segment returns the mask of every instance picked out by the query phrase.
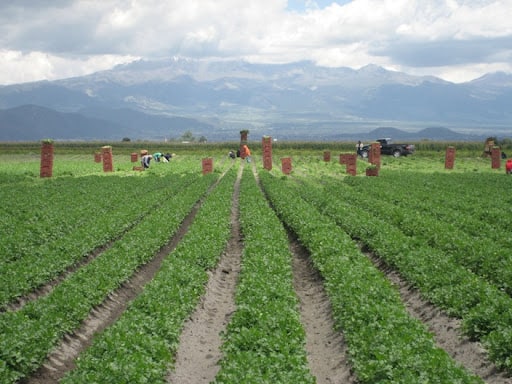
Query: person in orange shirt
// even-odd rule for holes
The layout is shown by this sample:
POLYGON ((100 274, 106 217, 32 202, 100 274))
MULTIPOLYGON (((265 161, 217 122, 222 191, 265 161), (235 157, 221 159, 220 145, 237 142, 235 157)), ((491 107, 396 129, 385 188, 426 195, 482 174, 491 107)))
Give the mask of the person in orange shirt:
POLYGON ((247 163, 250 163, 251 161, 251 154, 250 150, 247 145, 243 145, 243 147, 246 158, 247 163))

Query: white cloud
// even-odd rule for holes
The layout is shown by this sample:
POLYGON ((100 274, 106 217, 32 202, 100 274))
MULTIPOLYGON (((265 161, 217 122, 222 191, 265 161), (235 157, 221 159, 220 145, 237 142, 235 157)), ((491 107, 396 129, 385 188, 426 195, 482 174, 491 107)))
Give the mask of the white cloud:
POLYGON ((121 56, 109 55, 78 57, 61 57, 41 52, 33 52, 25 53, 18 51, 14 51, 0 50, 0 84, 9 84, 45 80, 51 80, 89 74, 97 71, 109 69, 116 65, 134 61, 138 57, 130 56, 121 56))
POLYGON ((512 5, 512 0, 307 0, 247 0, 242 3, 238 0, 151 0, 139 1, 117 0, 61 0, 32 2, 28 1, 4 2, 0 5, 0 84, 74 76, 102 69, 140 57, 157 58, 174 56, 246 58, 261 62, 283 62, 299 60, 312 60, 320 65, 360 67, 371 63, 411 73, 427 72, 454 81, 468 80, 498 68, 512 72, 512 25, 508 19, 512 5))

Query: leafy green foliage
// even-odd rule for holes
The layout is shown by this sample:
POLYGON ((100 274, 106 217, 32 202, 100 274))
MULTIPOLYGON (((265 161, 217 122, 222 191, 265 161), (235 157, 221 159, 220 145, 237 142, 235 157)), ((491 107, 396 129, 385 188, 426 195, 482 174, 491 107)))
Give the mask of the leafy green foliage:
MULTIPOLYGON (((305 155, 293 156, 293 176, 283 176, 278 168, 259 174, 275 211, 309 249, 316 267, 322 274, 333 308, 338 330, 344 333, 353 367, 361 383, 482 383, 459 367, 434 342, 422 324, 407 315, 396 290, 359 250, 355 240, 394 268, 428 300, 463 321, 463 331, 475 340, 480 340, 497 366, 512 373, 511 237, 512 219, 509 176, 490 169, 489 161, 480 157, 481 145, 464 149, 473 156, 458 160, 455 171, 443 171, 443 151, 427 142, 413 158, 385 159, 379 177, 349 177, 336 161, 324 162, 319 151, 325 149, 353 151, 353 146, 289 143, 274 145, 275 155, 301 150, 305 155)), ((0 307, 54 278, 95 250, 102 247, 102 255, 70 276, 49 294, 16 312, 0 312, 0 376, 5 383, 17 382, 39 367, 50 350, 69 332, 73 332, 93 308, 131 276, 136 268, 150 259, 170 237, 198 199, 206 193, 229 162, 217 161, 214 175, 200 176, 200 160, 211 152, 224 159, 232 144, 223 149, 210 145, 176 148, 177 157, 168 164, 153 164, 147 172, 133 172, 128 154, 145 143, 123 143, 124 156, 114 157, 115 172, 105 175, 84 150, 93 152, 94 145, 65 149, 55 142, 56 158, 53 179, 39 179, 39 143, 23 155, 13 155, 0 163, 0 220, 0 307), (190 150, 193 155, 179 155, 190 150)), ((207 197, 185 239, 165 261, 156 277, 130 306, 121 319, 96 338, 92 347, 79 357, 76 369, 64 381, 71 383, 163 382, 176 350, 183 322, 195 307, 207 280, 206 270, 214 267, 229 235, 229 212, 234 174, 231 170, 207 197)), ((237 293, 237 309, 225 334, 224 355, 217 383, 262 382, 315 382, 309 373, 303 347, 304 337, 291 284, 290 257, 285 233, 251 175, 244 173, 240 204, 245 247, 242 273, 237 293)), ((358 159, 358 172, 361 176, 367 163, 358 159)), ((258 144, 251 146, 257 164, 258 144)))
POLYGON ((215 175, 211 174, 206 177, 196 178, 192 184, 188 184, 187 193, 180 194, 171 199, 166 199, 140 222, 127 232, 107 250, 98 257, 62 282, 47 296, 30 303, 19 311, 3 313, 0 317, 0 359, 6 362, 6 376, 23 377, 37 367, 51 349, 65 333, 70 332, 77 327, 93 307, 100 304, 108 294, 112 292, 131 276, 136 268, 151 259, 154 255, 176 230, 187 213, 215 179, 215 175))
POLYGON ((323 175, 321 184, 305 177, 300 178, 300 183, 293 186, 299 194, 333 220, 352 237, 361 241, 389 265, 394 267, 431 302, 442 308, 448 313, 463 319, 463 330, 469 337, 482 341, 489 350, 489 355, 498 366, 510 370, 509 357, 512 351, 506 340, 512 326, 512 304, 510 296, 506 294, 511 269, 508 265, 510 241, 502 228, 510 228, 510 217, 498 213, 508 208, 489 206, 488 198, 506 193, 506 179, 492 175, 459 174, 455 175, 433 175, 426 181, 423 174, 407 174, 408 189, 394 188, 398 181, 405 176, 392 174, 377 179, 349 178, 342 181, 323 175), (487 225, 491 223, 500 222, 499 226, 487 225), (479 216, 482 222, 474 222, 479 216))
MULTIPOLYGON (((336 222, 316 209, 313 205, 300 198, 298 192, 309 191, 313 195, 310 185, 297 188, 287 180, 278 179, 264 173, 260 176, 270 199, 283 220, 296 232, 302 242, 310 251, 316 266, 324 277, 327 291, 332 304, 338 327, 345 335, 354 369, 360 382, 365 383, 415 383, 438 382, 479 383, 483 382, 462 369, 443 351, 436 347, 431 335, 422 324, 409 316, 401 301, 397 291, 359 250, 349 236, 337 226, 336 222)), ((321 199, 320 207, 328 213, 335 209, 325 200, 330 196, 319 192, 317 196, 321 199)), ((314 191, 322 191, 319 187, 314 191)))
POLYGON ((153 280, 145 287, 144 291, 129 307, 118 321, 96 338, 92 346, 77 360, 77 368, 64 379, 63 383, 87 383, 91 380, 103 383, 164 383, 167 370, 177 349, 180 334, 183 324, 197 304, 208 279, 207 270, 215 266, 224 248, 230 233, 229 218, 231 211, 230 205, 224 203, 231 198, 236 171, 232 170, 225 175, 220 183, 203 203, 186 235, 172 253, 163 262, 160 270, 153 280), (208 242, 208 247, 203 247, 205 238, 208 242))

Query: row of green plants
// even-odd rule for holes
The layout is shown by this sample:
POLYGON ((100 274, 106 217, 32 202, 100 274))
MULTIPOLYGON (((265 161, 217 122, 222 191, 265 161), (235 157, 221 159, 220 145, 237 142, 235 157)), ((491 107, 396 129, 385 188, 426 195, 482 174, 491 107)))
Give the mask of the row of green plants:
MULTIPOLYGON (((64 236, 74 228, 95 217, 91 206, 97 206, 99 215, 118 195, 113 188, 113 194, 107 194, 104 188, 97 191, 100 178, 92 178, 82 183, 68 178, 63 178, 36 184, 20 183, 8 176, 4 176, 3 181, 0 185, 0 200, 10 203, 0 206, 0 215, 7 218, 17 218, 14 220, 0 220, 0 230, 4 235, 0 241, 0 252, 2 256, 0 263, 4 263, 19 259, 33 252, 33 247, 56 240, 64 236), (63 218, 61 209, 65 209, 67 216, 63 218), (102 196, 95 192, 103 192, 102 196)), ((119 187, 123 189, 127 186, 118 183, 119 187)))
MULTIPOLYGON (((424 244, 440 250, 457 263, 469 269, 512 296, 512 240, 509 235, 510 215, 487 216, 484 220, 476 217, 463 208, 469 202, 464 198, 472 191, 462 187, 467 181, 463 175, 448 175, 438 178, 440 182, 430 187, 419 181, 425 177, 409 175, 407 190, 394 191, 385 184, 379 187, 377 182, 371 194, 363 194, 364 183, 354 180, 333 183, 329 189, 343 196, 354 204, 369 209, 376 216, 393 224, 405 234, 422 240, 424 244), (455 179, 444 183, 447 178, 455 179)), ((469 203, 475 209, 485 213, 492 211, 486 198, 469 203)), ((489 174, 481 179, 491 179, 489 174)), ((492 192, 488 190, 489 198, 492 198, 492 192)), ((498 193, 507 193, 502 188, 498 193)), ((389 183, 395 179, 390 177, 389 183)))
MULTIPOLYGON (((373 211, 371 204, 363 207, 351 200, 352 194, 342 195, 336 183, 325 186, 302 177, 301 182, 296 184, 296 191, 330 218, 353 238, 361 241, 371 250, 389 265, 397 269, 410 284, 419 289, 424 297, 451 315, 462 319, 462 328, 464 333, 474 340, 480 340, 487 349, 491 360, 500 368, 512 372, 511 358, 512 354, 512 300, 503 290, 477 275, 458 263, 444 251, 427 244, 419 232, 410 237, 387 218, 378 217, 373 211)), ((389 184, 387 188, 392 188, 394 184, 389 184)))
POLYGON ((309 371, 304 347, 305 343, 305 333, 302 327, 298 310, 298 301, 294 291, 291 265, 292 257, 286 232, 279 220, 266 201, 249 167, 245 167, 240 188, 240 219, 244 245, 240 278, 236 293, 236 310, 231 319, 223 336, 224 342, 222 348, 224 354, 215 383, 314 383, 315 380, 309 371))
MULTIPOLYGON (((315 266, 323 276, 327 293, 332 304, 337 329, 344 334, 353 368, 360 383, 483 383, 481 379, 466 371, 452 360, 445 351, 436 346, 432 336, 421 322, 410 317, 402 302, 398 291, 359 249, 354 241, 329 214, 333 210, 340 214, 318 186, 312 194, 323 201, 318 207, 300 197, 304 190, 310 190, 316 184, 298 186, 288 178, 279 178, 263 172, 260 177, 270 200, 284 222, 296 233, 300 240, 309 250, 315 266)), ((381 231, 380 238, 390 235, 376 225, 373 232, 381 231)), ((365 227, 372 227, 373 223, 365 222, 365 227)))
MULTIPOLYGON (((105 173, 102 169, 102 165, 94 162, 91 156, 76 155, 54 160, 55 168, 61 169, 51 178, 39 178, 39 157, 27 162, 37 173, 37 177, 26 177, 24 168, 20 170, 20 160, 10 158, 0 161, 0 196, 5 203, 0 208, 0 227, 3 233, 22 236, 26 242, 44 242, 48 240, 48 233, 53 234, 60 230, 54 237, 60 237, 67 227, 77 225, 71 221, 72 217, 64 219, 66 215, 58 215, 62 204, 66 210, 86 210, 90 204, 98 207, 98 215, 104 213, 104 207, 110 204, 110 200, 124 199, 125 194, 141 195, 137 188, 147 188, 148 193, 159 190, 165 194, 167 186, 172 185, 175 179, 201 173, 201 157, 193 156, 176 156, 169 164, 152 162, 151 167, 144 172, 134 171, 133 166, 139 164, 130 162, 129 157, 119 163, 124 170, 105 173), (54 215, 51 225, 44 229, 43 239, 38 232, 41 228, 34 227, 41 218, 43 222, 54 215), (159 185, 160 181, 152 176, 173 177, 167 185, 159 185), (113 183, 105 186, 96 185, 103 176, 113 183), (67 197, 72 194, 76 206, 70 205, 67 197), (85 176, 90 178, 82 181, 85 176)), ((227 167, 226 162, 218 161, 215 165, 215 171, 220 172, 227 167)), ((125 205, 132 197, 127 195, 125 205)), ((89 219, 85 211, 83 219, 89 219)))
MULTIPOLYGON (((508 197, 509 179, 501 170, 497 173, 464 173, 438 172, 425 174, 417 172, 384 172, 385 178, 376 178, 365 181, 356 178, 345 181, 366 194, 371 191, 372 196, 381 196, 386 200, 395 198, 400 203, 406 203, 411 206, 418 205, 422 206, 427 205, 436 210, 436 214, 448 221, 455 211, 474 221, 473 232, 478 232, 482 226, 493 226, 501 230, 512 224, 511 207, 512 198, 508 197), (390 184, 402 185, 402 188, 390 188, 390 184)), ((464 223, 465 227, 469 229, 469 223, 464 223)))
POLYGON ((177 194, 172 198, 163 199, 162 204, 126 233, 108 249, 92 261, 69 276, 46 296, 31 302, 18 311, 2 313, 0 317, 0 375, 6 383, 14 382, 26 376, 39 367, 52 349, 66 333, 73 332, 89 314, 92 308, 102 303, 106 297, 127 280, 139 266, 148 262, 161 247, 166 244, 179 227, 180 223, 196 203, 218 177, 216 174, 208 174, 189 185, 186 193, 177 194))
MULTIPOLYGON (((493 169, 490 158, 466 152, 459 154, 452 170, 445 169, 445 154, 441 152, 432 152, 430 153, 417 153, 411 156, 395 158, 391 156, 382 156, 379 174, 383 176, 389 176, 397 178, 397 188, 407 188, 407 176, 412 173, 424 175, 424 181, 428 183, 432 176, 463 174, 470 177, 472 175, 477 178, 481 175, 491 175, 506 178, 504 167, 505 162, 501 161, 501 168, 493 169)), ((330 161, 325 161, 321 153, 314 155, 295 154, 292 157, 293 174, 305 174, 313 178, 318 178, 322 176, 343 178, 348 175, 345 164, 340 164, 340 155, 345 153, 341 151, 331 153, 330 161)), ((357 158, 356 174, 364 176, 367 168, 372 167, 367 159, 357 158)), ((274 165, 277 170, 281 168, 280 157, 274 157, 274 165)), ((484 190, 492 186, 488 185, 484 190)))
POLYGON ((187 232, 175 249, 166 257, 154 279, 145 286, 143 291, 129 306, 117 322, 100 334, 96 336, 90 348, 80 355, 76 362, 77 368, 69 373, 61 382, 66 383, 164 383, 166 374, 171 366, 178 347, 179 337, 184 323, 198 303, 208 279, 207 271, 215 266, 226 245, 230 235, 230 222, 231 204, 225 204, 231 201, 236 174, 236 167, 227 172, 213 191, 206 197, 187 232))
MULTIPOLYGON (((144 178, 149 174, 163 175, 171 172, 178 173, 196 171, 201 172, 202 159, 206 157, 213 157, 215 169, 225 169, 223 160, 227 158, 227 151, 222 153, 207 151, 174 155, 169 163, 158 162, 152 161, 149 169, 144 172, 133 170, 133 166, 140 166, 140 155, 137 151, 137 161, 133 162, 130 153, 122 153, 113 147, 113 172, 104 172, 102 162, 95 162, 94 152, 86 153, 77 150, 76 153, 54 153, 52 179, 64 177, 79 177, 88 175, 107 176, 117 175, 144 178)), ((7 185, 6 177, 17 182, 35 182, 40 179, 40 153, 19 154, 3 155, 0 151, 0 185, 7 185)), ((154 149, 159 151, 168 152, 165 148, 154 149)))
POLYGON ((3 256, 0 260, 0 307, 7 305, 10 301, 27 293, 37 287, 54 279, 65 270, 99 248, 114 240, 142 220, 147 215, 157 209, 166 200, 186 190, 187 186, 198 178, 199 174, 191 174, 185 178, 146 178, 143 183, 133 178, 109 178, 96 176, 77 178, 63 178, 47 182, 42 185, 28 187, 30 194, 14 200, 9 208, 8 217, 17 217, 17 224, 5 223, 5 234, 0 241, 0 248, 3 256))

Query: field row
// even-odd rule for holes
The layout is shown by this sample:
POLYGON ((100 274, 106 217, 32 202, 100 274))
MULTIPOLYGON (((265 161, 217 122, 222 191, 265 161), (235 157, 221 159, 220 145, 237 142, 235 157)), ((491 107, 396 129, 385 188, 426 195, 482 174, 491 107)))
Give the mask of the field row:
POLYGON ((63 383, 88 383, 92 382, 111 383, 127 382, 132 383, 163 383, 176 352, 183 323, 197 304, 208 278, 207 270, 215 266, 224 248, 230 234, 229 217, 231 209, 230 205, 224 203, 231 200, 236 172, 232 169, 225 175, 212 193, 206 198, 189 229, 180 243, 165 259, 159 271, 151 282, 146 285, 142 294, 134 300, 116 323, 94 339, 93 345, 79 357, 76 369, 68 374, 63 383))
POLYGON ((479 378, 471 375, 461 368, 442 350, 436 347, 432 337, 423 324, 409 316, 396 290, 391 284, 359 249, 353 239, 328 216, 324 214, 312 204, 300 197, 300 191, 292 181, 284 181, 267 174, 261 174, 262 182, 275 208, 282 218, 297 234, 301 242, 310 250, 314 263, 324 278, 326 289, 333 307, 334 316, 339 330, 343 332, 358 380, 363 383, 420 383, 429 382, 435 378, 436 382, 467 383, 478 383, 482 382, 479 378))
POLYGON ((331 218, 353 238, 361 241, 387 263, 397 269, 404 278, 421 291, 425 298, 450 314, 463 320, 463 330, 470 338, 479 340, 486 346, 490 357, 498 367, 511 371, 510 357, 512 353, 510 338, 512 331, 512 303, 510 295, 512 268, 510 261, 510 241, 504 228, 509 227, 510 215, 502 215, 495 220, 502 225, 493 226, 475 220, 476 212, 499 212, 498 208, 489 207, 489 200, 481 193, 471 193, 476 188, 488 188, 488 197, 505 195, 508 185, 506 178, 489 175, 432 175, 427 178, 410 172, 407 176, 407 188, 395 188, 398 177, 394 176, 378 178, 347 178, 341 181, 324 175, 321 181, 306 177, 300 177, 300 182, 294 185, 295 191, 331 218), (465 200, 466 195, 473 196, 465 200))
POLYGON ((106 296, 116 289, 133 274, 138 267, 151 259, 154 255, 169 239, 179 226, 185 216, 218 176, 212 174, 207 177, 198 178, 188 185, 186 193, 181 193, 169 198, 165 193, 161 203, 125 233, 104 252, 87 264, 69 276, 46 296, 31 302, 18 311, 11 311, 0 314, 0 376, 6 378, 11 382, 25 376, 39 366, 50 351, 65 334, 73 331, 88 314, 92 308, 102 303, 106 296))

